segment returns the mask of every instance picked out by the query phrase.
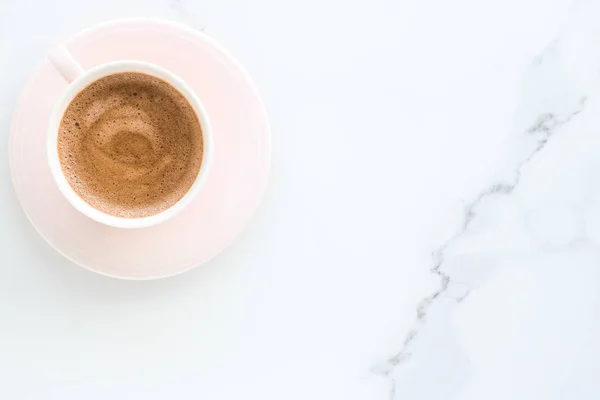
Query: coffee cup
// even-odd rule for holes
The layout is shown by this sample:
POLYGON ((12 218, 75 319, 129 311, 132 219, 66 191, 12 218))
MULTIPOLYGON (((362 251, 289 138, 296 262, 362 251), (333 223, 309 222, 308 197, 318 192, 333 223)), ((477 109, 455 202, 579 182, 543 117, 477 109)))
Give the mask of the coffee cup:
POLYGON ((208 116, 200 100, 190 86, 183 80, 171 72, 159 66, 146 62, 131 60, 114 61, 102 64, 85 71, 70 53, 65 46, 59 46, 49 54, 49 59, 56 69, 69 85, 57 102, 52 112, 47 133, 47 155, 50 171, 59 190, 70 204, 78 211, 96 222, 109 226, 119 228, 140 228, 149 227, 166 221, 174 217, 190 204, 206 181, 212 161, 214 148, 212 131, 208 116), (192 108, 202 128, 202 152, 200 168, 193 182, 187 191, 177 202, 165 209, 155 214, 137 218, 130 218, 112 215, 93 206, 79 195, 70 184, 61 166, 58 148, 59 132, 61 121, 68 107, 78 94, 87 87, 100 79, 111 75, 129 72, 141 73, 155 77, 167 83, 179 92, 187 101, 192 108))

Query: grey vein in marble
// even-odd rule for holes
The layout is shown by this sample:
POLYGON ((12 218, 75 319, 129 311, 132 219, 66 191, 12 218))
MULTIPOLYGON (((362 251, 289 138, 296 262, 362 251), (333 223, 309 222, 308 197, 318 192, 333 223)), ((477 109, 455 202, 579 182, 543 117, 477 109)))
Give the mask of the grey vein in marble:
MULTIPOLYGON (((529 163, 545 146, 558 129, 566 124, 583 111, 588 96, 582 96, 579 101, 578 108, 562 117, 553 112, 546 112, 539 115, 535 123, 523 132, 525 136, 534 136, 536 141, 533 150, 515 166, 512 173, 513 177, 512 182, 496 182, 484 189, 470 202, 466 205, 461 224, 457 232, 438 248, 432 252, 432 266, 429 271, 440 278, 440 286, 435 292, 421 300, 416 310, 416 319, 409 331, 406 335, 400 350, 384 362, 373 367, 370 372, 389 379, 390 383, 390 399, 394 399, 396 390, 396 378, 392 377, 392 374, 398 366, 409 361, 411 357, 411 346, 418 337, 426 322, 427 316, 431 308, 441 296, 448 293, 450 288, 456 285, 462 285, 467 288, 461 296, 450 296, 458 303, 462 302, 474 288, 467 282, 454 281, 450 275, 442 270, 444 262, 446 251, 463 236, 477 216, 476 209, 488 198, 499 195, 510 195, 519 184, 523 167, 529 163)), ((535 63, 539 65, 542 55, 536 59, 535 63)))

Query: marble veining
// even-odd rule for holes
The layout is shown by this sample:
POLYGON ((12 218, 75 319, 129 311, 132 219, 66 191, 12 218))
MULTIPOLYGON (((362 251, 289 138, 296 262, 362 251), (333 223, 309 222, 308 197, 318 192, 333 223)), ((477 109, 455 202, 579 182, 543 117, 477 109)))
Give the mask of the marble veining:
MULTIPOLYGON (((547 85, 542 92, 532 94, 540 99, 541 107, 531 107, 531 102, 522 108, 521 113, 531 113, 531 108, 538 111, 537 116, 533 117, 534 121, 530 126, 522 130, 519 136, 526 141, 520 145, 530 150, 526 153, 521 155, 512 168, 508 179, 493 181, 465 205, 464 213, 457 231, 437 249, 432 252, 430 272, 439 278, 439 288, 420 302, 415 312, 416 316, 415 322, 406 335, 401 349, 385 361, 374 366, 372 372, 390 379, 389 399, 404 398, 396 395, 397 381, 403 379, 403 365, 410 362, 414 352, 413 346, 423 328, 428 322, 430 309, 436 306, 436 302, 440 297, 448 292, 460 294, 447 296, 457 303, 463 302, 473 290, 478 290, 482 283, 465 281, 464 277, 454 278, 452 272, 444 268, 448 250, 459 244, 475 220, 480 217, 478 209, 492 198, 504 198, 511 195, 521 183, 523 171, 535 160, 556 134, 568 135, 571 122, 586 110, 586 103, 590 95, 596 95, 596 83, 587 81, 588 87, 578 93, 577 97, 557 108, 553 107, 556 103, 556 97, 563 95, 560 89, 563 85, 572 85, 567 79, 580 72, 579 65, 564 74, 557 74, 556 65, 565 61, 561 57, 569 57, 568 51, 570 47, 580 45, 581 36, 571 34, 570 30, 582 30, 578 22, 573 22, 563 35, 567 38, 560 37, 552 41, 540 55, 534 58, 532 65, 534 80, 547 73, 553 80, 544 80, 547 85), (548 109, 543 108, 544 103, 550 104, 548 109), (457 291, 454 286, 461 287, 457 291)), ((486 218, 490 210, 486 210, 482 218, 486 218)), ((600 64, 594 64, 593 68, 597 70, 600 64)), ((582 8, 591 7, 588 2, 582 8)), ((419 351, 428 351, 422 347, 419 351)), ((585 393, 587 398, 592 393, 585 393)), ((590 26, 583 26, 584 30, 590 26)), ((593 51, 591 48, 584 51, 593 51)))
POLYGON ((443 271, 444 258, 447 249, 460 239, 477 216, 476 210, 480 204, 492 196, 510 195, 519 183, 523 166, 532 160, 538 152, 542 151, 555 132, 584 110, 586 97, 582 97, 580 101, 580 108, 562 117, 549 112, 539 116, 537 122, 524 132, 525 135, 536 135, 537 146, 526 158, 519 162, 514 170, 514 182, 497 182, 486 188, 471 202, 465 208, 463 220, 458 231, 441 246, 432 252, 432 266, 429 272, 439 277, 440 285, 436 291, 422 300, 416 310, 416 319, 414 325, 405 337, 402 348, 384 363, 375 366, 371 369, 375 374, 380 374, 390 379, 391 383, 390 394, 391 399, 395 399, 395 378, 390 376, 398 366, 410 360, 411 354, 411 344, 417 337, 422 325, 426 323, 428 312, 438 297, 449 292, 455 292, 452 286, 459 286, 460 295, 452 297, 458 303, 462 302, 474 288, 469 282, 456 281, 447 273, 443 271))

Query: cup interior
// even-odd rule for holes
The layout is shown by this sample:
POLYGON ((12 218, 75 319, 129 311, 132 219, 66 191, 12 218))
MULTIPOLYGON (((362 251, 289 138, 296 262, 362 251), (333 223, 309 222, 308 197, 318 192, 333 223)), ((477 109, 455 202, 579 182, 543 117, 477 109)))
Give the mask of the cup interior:
POLYGON ((118 61, 100 65, 85 72, 71 83, 53 110, 47 136, 47 154, 49 166, 54 179, 60 191, 76 209, 93 220, 109 226, 121 228, 140 228, 152 226, 163 222, 175 216, 189 204, 197 194, 207 177, 212 162, 213 150, 213 143, 212 132, 208 116, 202 104, 192 89, 180 78, 161 67, 149 63, 137 61, 118 61), (101 78, 110 75, 125 72, 135 72, 147 74, 161 79, 167 82, 183 95, 194 110, 202 128, 203 150, 199 173, 186 194, 170 207, 154 215, 138 218, 125 218, 108 214, 95 208, 79 196, 71 186, 63 173, 58 153, 58 136, 60 124, 68 106, 79 93, 92 83, 101 78))

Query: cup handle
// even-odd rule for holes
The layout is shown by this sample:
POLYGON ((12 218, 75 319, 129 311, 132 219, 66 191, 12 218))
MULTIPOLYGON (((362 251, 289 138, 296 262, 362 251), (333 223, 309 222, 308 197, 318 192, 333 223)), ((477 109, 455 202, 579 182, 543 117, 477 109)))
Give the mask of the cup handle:
POLYGON ((50 61, 66 81, 71 84, 74 80, 85 72, 84 70, 78 62, 74 58, 64 45, 60 45, 51 51, 48 57, 50 61))

